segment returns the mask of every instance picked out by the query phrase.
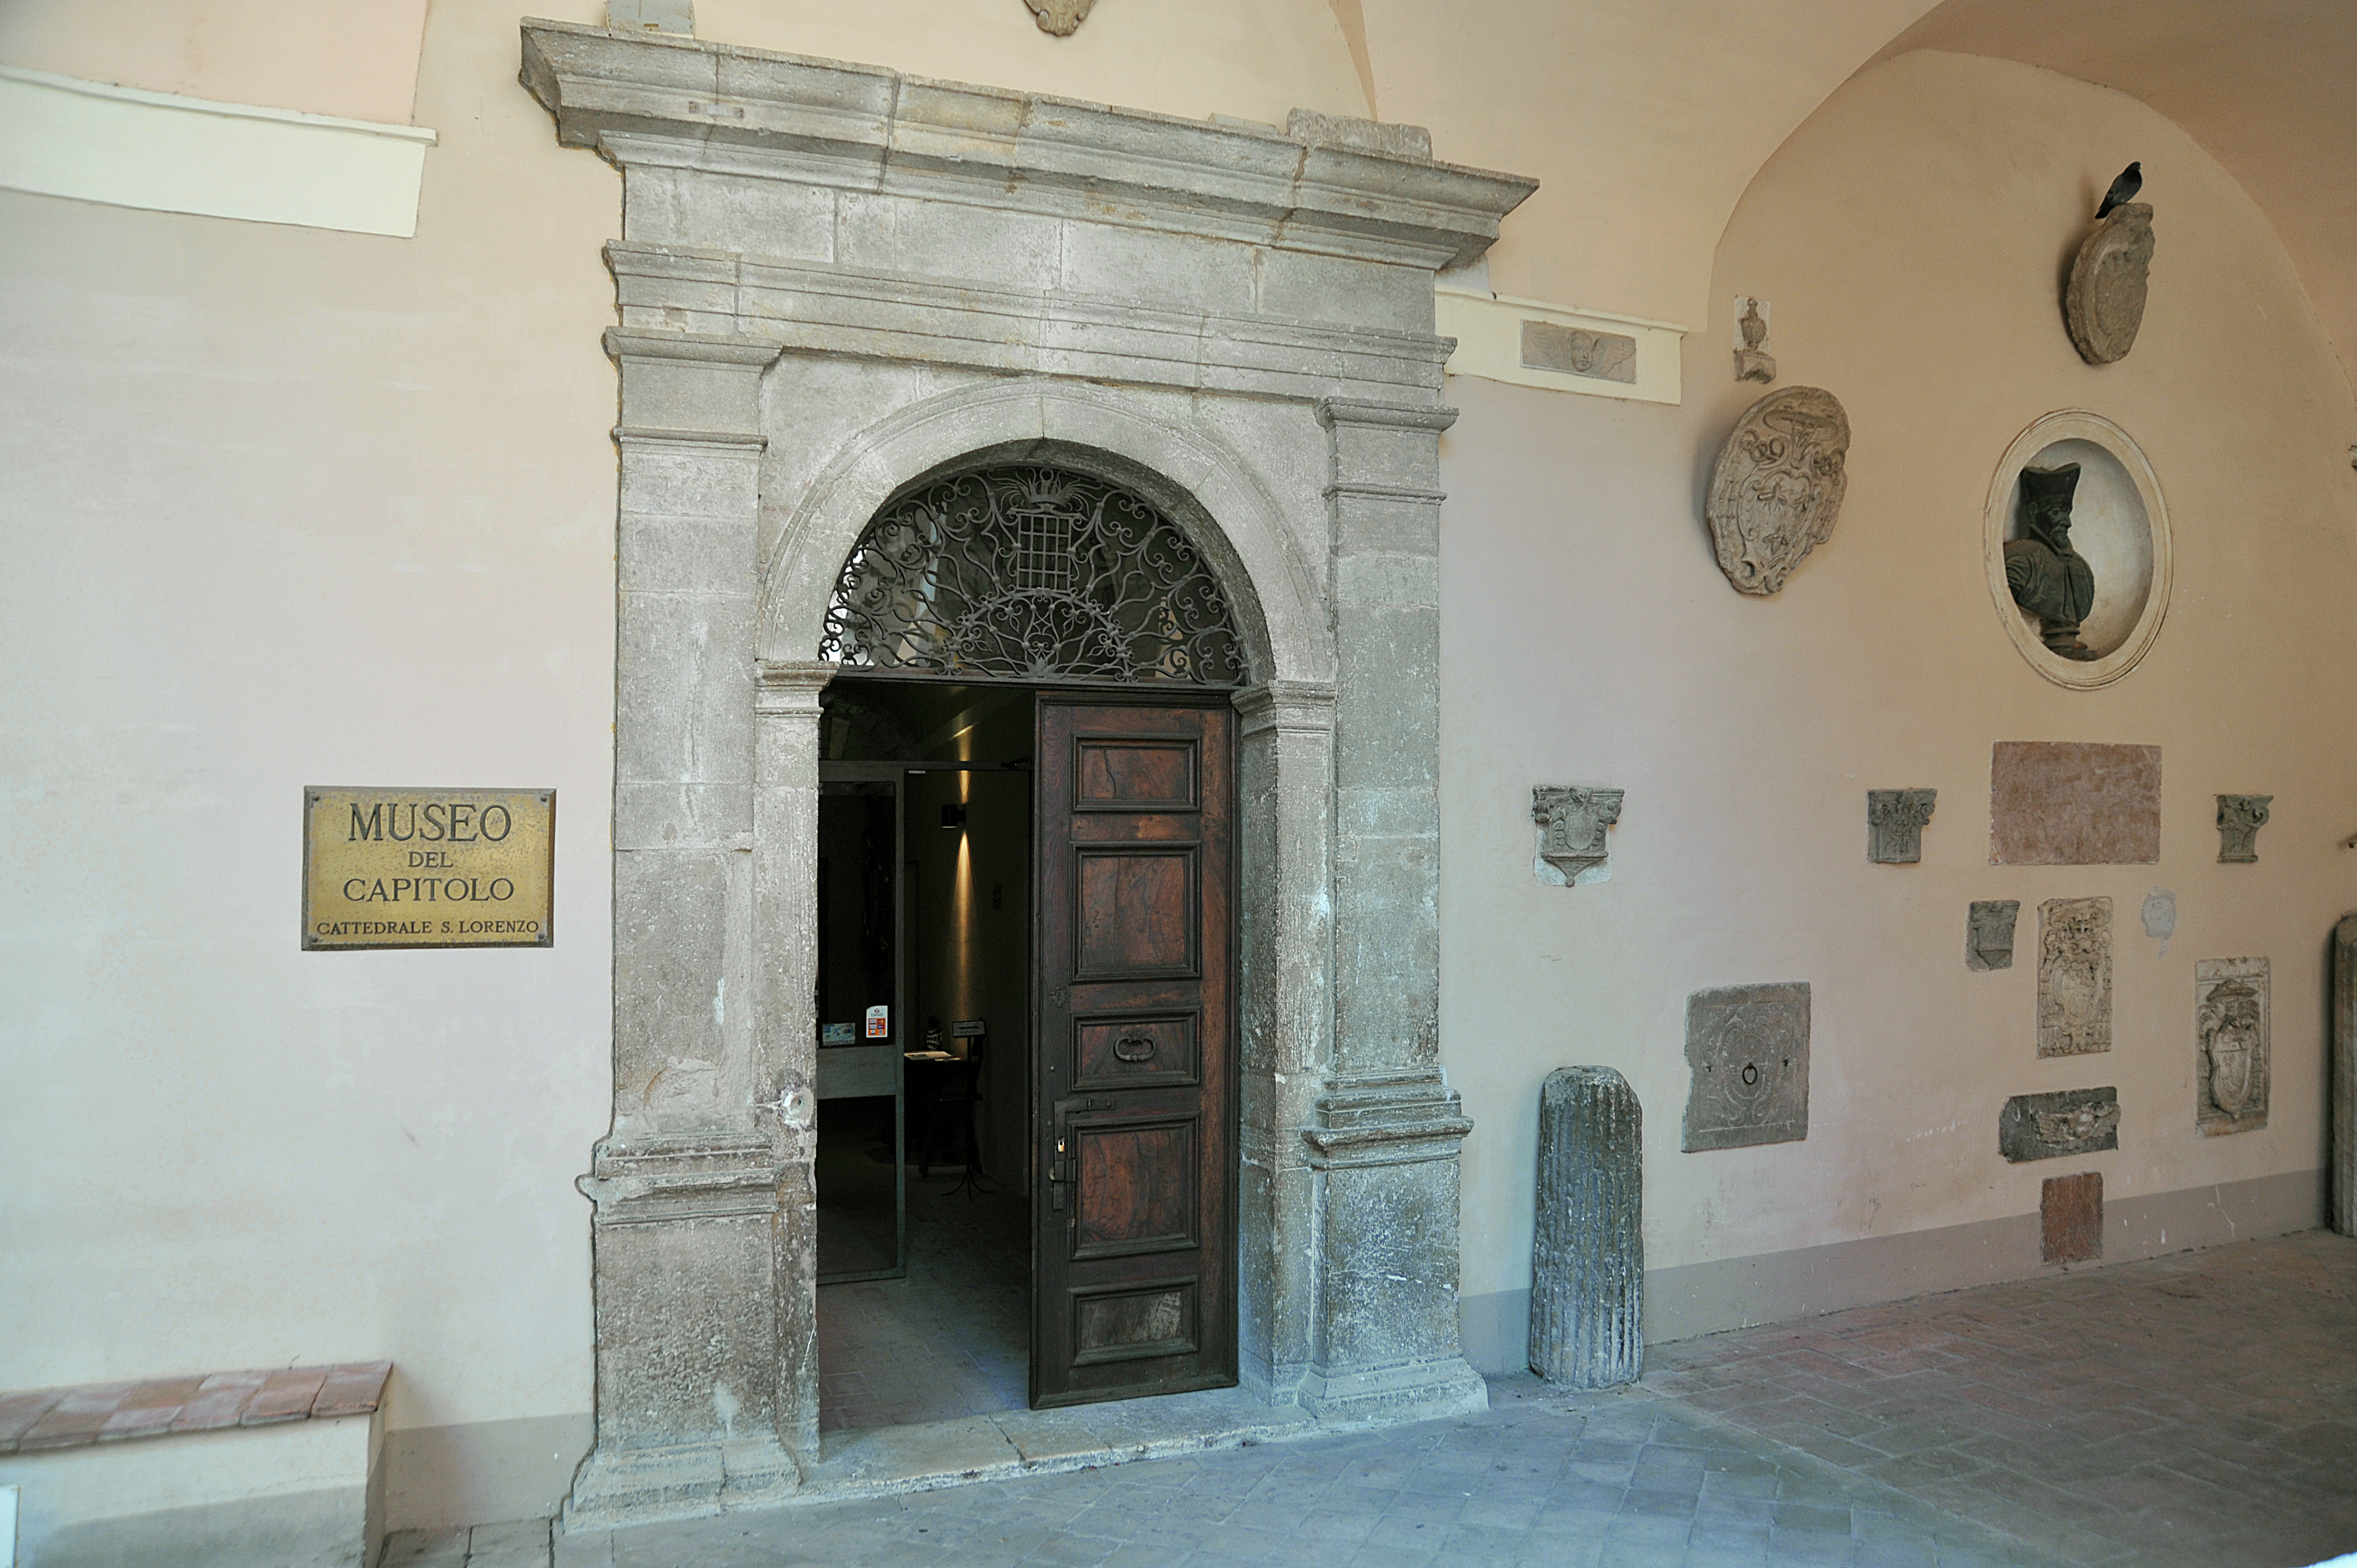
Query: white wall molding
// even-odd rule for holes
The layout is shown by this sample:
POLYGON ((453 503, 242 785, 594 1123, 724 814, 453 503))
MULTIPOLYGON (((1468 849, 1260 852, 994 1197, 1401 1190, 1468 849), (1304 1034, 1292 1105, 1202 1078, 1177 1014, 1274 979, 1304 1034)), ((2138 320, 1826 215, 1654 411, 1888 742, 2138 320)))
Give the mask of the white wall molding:
POLYGON ((113 205, 406 238, 414 233, 425 150, 437 139, 433 130, 221 102, 102 84, 0 64, 0 188, 113 205))
POLYGON ((1675 404, 1682 401, 1681 342, 1687 328, 1674 323, 1581 309, 1469 289, 1436 287, 1436 330, 1458 340, 1446 372, 1576 393, 1675 404), (1634 349, 1616 352, 1612 339, 1626 339, 1634 349), (1526 340, 1526 323, 1538 326, 1536 341, 1526 340), (1594 373, 1563 367, 1577 362, 1594 373))

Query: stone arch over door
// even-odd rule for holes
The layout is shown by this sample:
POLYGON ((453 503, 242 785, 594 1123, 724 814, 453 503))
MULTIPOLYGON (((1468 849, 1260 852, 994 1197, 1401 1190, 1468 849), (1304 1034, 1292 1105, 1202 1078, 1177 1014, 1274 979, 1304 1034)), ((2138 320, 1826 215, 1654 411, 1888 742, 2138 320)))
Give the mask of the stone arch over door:
POLYGON ((1438 401, 1449 341, 1432 333, 1434 273, 1476 260, 1532 182, 1433 162, 1419 132, 1308 117, 1286 131, 1189 123, 941 82, 682 39, 529 23, 522 81, 555 117, 561 143, 597 148, 624 173, 624 235, 606 246, 621 317, 605 341, 620 371, 614 895, 615 1118, 580 1186, 593 1200, 598 1436, 566 1503, 567 1520, 596 1524, 755 1504, 795 1492, 820 1455, 814 1321, 814 930, 819 693, 835 669, 816 660, 828 596, 860 531, 904 486, 973 457, 1055 461, 1138 489, 1191 532, 1235 603, 1255 682, 1239 693, 1240 1354, 1246 1390, 1332 1420, 1421 1419, 1480 1407, 1487 1391, 1458 1351, 1457 1156, 1469 1123, 1437 1067, 1438 437, 1456 416, 1438 401))
POLYGON ((845 444, 791 511, 764 564, 757 657, 768 663, 810 660, 819 646, 827 602, 851 548, 876 514, 900 491, 951 467, 1028 461, 1071 467, 1130 487, 1164 510, 1204 553, 1230 595, 1257 685, 1276 682, 1332 682, 1335 659, 1316 576, 1298 542, 1324 533, 1324 515, 1290 518, 1246 464, 1218 437, 1128 405, 1106 390, 1027 380, 985 385, 938 395, 892 414, 845 444))

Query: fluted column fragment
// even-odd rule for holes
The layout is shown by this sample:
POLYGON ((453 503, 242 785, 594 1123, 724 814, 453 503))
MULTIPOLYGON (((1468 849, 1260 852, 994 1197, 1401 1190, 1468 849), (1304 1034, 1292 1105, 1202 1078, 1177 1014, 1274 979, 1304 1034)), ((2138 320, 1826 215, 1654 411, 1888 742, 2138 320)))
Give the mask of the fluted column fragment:
POLYGON ((1556 1069, 1544 1082, 1540 1112, 1538 1176, 1528 1365, 1549 1383, 1585 1391, 1637 1380, 1642 1366, 1641 1112, 1633 1090, 1618 1071, 1602 1066, 1556 1069))

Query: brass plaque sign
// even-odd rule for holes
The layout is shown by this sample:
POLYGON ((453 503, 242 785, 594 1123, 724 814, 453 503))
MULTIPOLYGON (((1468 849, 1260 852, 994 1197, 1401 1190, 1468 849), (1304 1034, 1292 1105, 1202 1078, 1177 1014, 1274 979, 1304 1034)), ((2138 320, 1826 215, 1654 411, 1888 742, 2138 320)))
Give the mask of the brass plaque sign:
POLYGON ((552 940, 554 791, 312 788, 305 790, 303 947, 307 950, 443 947, 550 947, 552 940))

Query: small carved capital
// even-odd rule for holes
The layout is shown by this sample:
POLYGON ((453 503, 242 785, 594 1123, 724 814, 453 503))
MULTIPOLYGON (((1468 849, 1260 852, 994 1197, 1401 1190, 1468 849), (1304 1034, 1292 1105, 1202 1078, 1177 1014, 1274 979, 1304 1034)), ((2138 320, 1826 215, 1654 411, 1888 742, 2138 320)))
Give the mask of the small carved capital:
POLYGON ((1538 786, 1533 791, 1533 818, 1538 828, 1538 859, 1559 874, 1567 886, 1581 874, 1605 865, 1609 854, 1606 830, 1620 820, 1625 791, 1620 789, 1538 786))
POLYGON ((1921 832, 1934 812, 1936 790, 1929 789, 1868 790, 1869 862, 1877 864, 1914 864, 1921 861, 1921 832))
POLYGON ((2217 825, 2221 834, 2220 863, 2255 863, 2258 858, 2255 847, 2255 833, 2269 821, 2272 795, 2217 795, 2217 825))
POLYGON ((757 664, 756 713, 767 715, 794 715, 815 716, 819 711, 819 693, 838 671, 840 665, 832 660, 761 660, 757 664))

